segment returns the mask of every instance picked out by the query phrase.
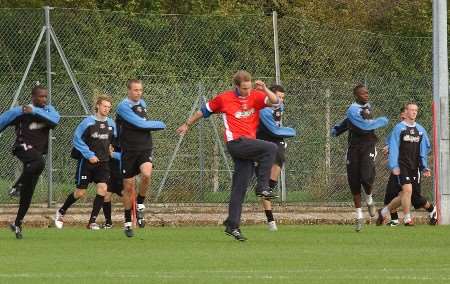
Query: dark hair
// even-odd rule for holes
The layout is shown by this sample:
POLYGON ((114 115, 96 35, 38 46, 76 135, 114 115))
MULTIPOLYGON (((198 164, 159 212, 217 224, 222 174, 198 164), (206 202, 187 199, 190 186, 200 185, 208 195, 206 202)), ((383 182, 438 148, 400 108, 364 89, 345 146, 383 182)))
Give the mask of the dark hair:
POLYGON ((356 95, 359 89, 364 88, 365 88, 367 87, 363 84, 360 83, 356 85, 353 89, 353 94, 356 95))
POLYGON ((240 70, 234 74, 233 79, 233 83, 237 86, 241 86, 239 85, 243 82, 247 82, 252 80, 251 74, 249 72, 242 70, 240 70))
POLYGON ((130 89, 133 83, 134 84, 142 84, 142 81, 137 79, 129 79, 127 82, 127 88, 130 89))
POLYGON ((39 91, 43 90, 47 90, 48 89, 41 85, 36 85, 36 86, 32 88, 31 92, 32 96, 35 96, 39 91))
POLYGON ((271 88, 269 88, 272 92, 276 93, 274 92, 280 92, 284 93, 285 91, 285 90, 281 85, 275 84, 269 87, 271 88))

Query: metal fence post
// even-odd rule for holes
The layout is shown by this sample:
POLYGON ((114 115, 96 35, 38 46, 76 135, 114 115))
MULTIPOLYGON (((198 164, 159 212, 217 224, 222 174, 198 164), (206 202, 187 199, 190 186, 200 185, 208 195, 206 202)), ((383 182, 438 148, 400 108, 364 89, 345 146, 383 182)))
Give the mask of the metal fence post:
MULTIPOLYGON (((45 5, 44 9, 45 15, 46 39, 46 59, 47 77, 48 99, 48 103, 51 104, 52 92, 51 55, 51 40, 50 27, 51 29, 50 20, 50 11, 51 7, 45 5)), ((53 131, 51 130, 49 131, 48 146, 47 160, 48 172, 48 207, 52 207, 53 195, 53 149, 52 145, 53 135, 53 131)))

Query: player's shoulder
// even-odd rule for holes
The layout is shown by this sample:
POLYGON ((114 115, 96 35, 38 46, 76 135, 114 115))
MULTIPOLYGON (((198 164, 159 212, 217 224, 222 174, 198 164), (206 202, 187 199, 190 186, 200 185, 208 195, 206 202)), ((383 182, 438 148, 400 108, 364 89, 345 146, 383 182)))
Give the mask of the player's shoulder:
POLYGON ((416 122, 416 127, 419 132, 421 132, 426 133, 426 129, 420 124, 416 122))

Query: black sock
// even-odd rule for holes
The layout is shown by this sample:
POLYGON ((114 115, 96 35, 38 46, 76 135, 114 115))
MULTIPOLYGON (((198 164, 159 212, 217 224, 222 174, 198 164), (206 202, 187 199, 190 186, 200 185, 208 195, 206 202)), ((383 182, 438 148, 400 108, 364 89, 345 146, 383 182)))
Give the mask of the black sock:
POLYGON ((398 220, 398 213, 396 212, 392 213, 391 211, 391 220, 398 220))
POLYGON ((142 195, 138 194, 137 199, 137 204, 143 204, 145 199, 145 196, 140 196, 142 195))
POLYGON ((274 221, 274 219, 273 215, 272 210, 265 210, 265 214, 267 218, 267 221, 270 222, 274 221))
POLYGON ((97 194, 95 198, 93 203, 93 207, 90 218, 89 223, 95 223, 100 210, 102 207, 104 199, 104 196, 99 195, 97 194))
POLYGON ((269 181, 269 186, 271 190, 274 190, 276 187, 278 183, 278 182, 271 179, 269 181))
POLYGON ((125 209, 124 212, 125 218, 125 222, 131 222, 131 209, 125 209))
POLYGON ((433 204, 430 204, 430 207, 426 209, 427 211, 431 213, 434 209, 434 208, 433 204))
POLYGON ((108 224, 112 224, 111 211, 112 211, 111 206, 111 201, 107 202, 104 202, 103 205, 103 211, 105 218, 105 223, 108 224))
POLYGON ((74 204, 78 199, 75 198, 74 193, 70 193, 72 194, 69 194, 65 202, 61 208, 59 210, 60 213, 64 215, 70 206, 74 204))

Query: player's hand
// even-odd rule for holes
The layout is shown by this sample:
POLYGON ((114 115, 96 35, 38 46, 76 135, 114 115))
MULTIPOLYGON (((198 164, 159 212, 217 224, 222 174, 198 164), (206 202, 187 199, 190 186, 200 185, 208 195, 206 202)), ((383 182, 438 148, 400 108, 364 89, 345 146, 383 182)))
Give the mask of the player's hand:
POLYGON ((91 158, 90 157, 89 161, 91 164, 95 164, 99 162, 99 159, 95 156, 91 158))
POLYGON ((23 113, 32 113, 33 109, 34 108, 30 105, 26 105, 22 106, 22 109, 23 113))
POLYGON ((385 145, 387 146, 385 146, 382 148, 382 152, 384 156, 388 156, 389 152, 389 146, 385 145))
POLYGON ((398 176, 399 174, 400 176, 400 169, 398 168, 394 168, 392 171, 393 174, 398 176))
POLYGON ((260 80, 256 80, 255 83, 255 87, 256 89, 264 91, 267 88, 265 83, 264 82, 260 80))
POLYGON ((188 127, 187 123, 182 124, 176 131, 177 133, 178 134, 182 136, 184 136, 188 130, 189 126, 188 127))
POLYGON ((113 156, 114 148, 110 143, 109 147, 110 157, 112 157, 113 156))
POLYGON ((426 177, 431 177, 431 170, 429 169, 425 169, 423 172, 423 176, 426 177))

